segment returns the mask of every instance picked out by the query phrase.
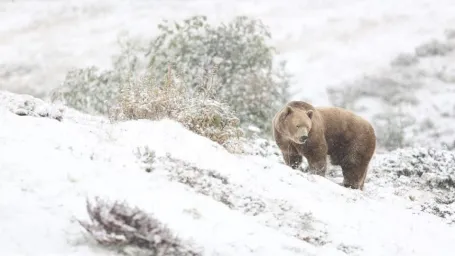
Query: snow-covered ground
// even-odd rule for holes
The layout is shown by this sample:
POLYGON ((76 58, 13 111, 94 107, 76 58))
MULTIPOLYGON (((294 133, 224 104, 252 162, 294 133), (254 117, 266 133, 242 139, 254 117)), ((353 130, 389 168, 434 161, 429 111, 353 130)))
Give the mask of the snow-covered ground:
POLYGON ((99 246, 86 233, 77 220, 88 219, 85 199, 97 196, 114 200, 124 200, 155 216, 181 238, 191 240, 208 255, 450 255, 455 251, 455 152, 427 147, 452 144, 455 119, 453 62, 455 50, 443 55, 420 57, 415 64, 397 67, 389 64, 400 53, 414 51, 416 47, 431 39, 444 37, 444 31, 455 25, 455 2, 450 0, 320 1, 225 1, 181 0, 165 1, 52 0, 33 1, 5 1, 0 1, 0 232, 0 255, 120 255, 118 251, 99 246), (398 77, 398 85, 384 83, 379 97, 356 97, 354 102, 366 117, 397 107, 386 100, 414 95, 419 103, 403 110, 419 121, 405 132, 422 148, 408 148, 376 154, 367 177, 365 191, 348 190, 339 185, 342 178, 339 168, 332 168, 327 179, 296 172, 282 164, 281 156, 272 142, 260 140, 247 146, 249 155, 233 155, 214 142, 192 133, 173 121, 134 121, 112 124, 108 120, 46 103, 29 95, 17 95, 1 89, 44 97, 61 82, 69 68, 93 65, 108 68, 111 64, 111 56, 118 51, 117 36, 122 31, 145 38, 153 36, 160 19, 182 19, 194 14, 206 14, 213 22, 227 20, 240 13, 260 18, 272 29, 273 41, 295 76, 294 99, 309 99, 314 104, 330 104, 326 90, 330 86, 344 88, 366 73, 384 80, 398 77))
MULTIPOLYGON (((0 214, 1 255, 117 255, 116 251, 104 249, 92 241, 77 221, 88 219, 84 199, 97 196, 114 200, 124 200, 154 215, 182 239, 189 240, 207 255, 450 255, 455 249, 455 226, 448 223, 453 216, 439 217, 437 213, 416 207, 440 195, 448 197, 454 193, 455 172, 454 168, 455 154, 445 151, 434 153, 416 149, 376 156, 366 183, 365 191, 351 190, 338 185, 340 173, 336 171, 327 179, 293 171, 275 158, 250 155, 232 155, 218 144, 187 130, 171 120, 153 121, 140 120, 112 124, 102 118, 85 115, 72 110, 50 105, 29 96, 0 92, 0 214)), ((445 205, 449 212, 454 212, 455 203, 446 200, 445 205)))
POLYGON ((342 1, 330 0, 319 1, 307 0, 276 0, 264 1, 250 0, 214 1, 198 0, 185 1, 181 0, 152 1, 144 0, 127 1, 109 0, 72 0, 8 1, 0 1, 0 88, 43 97, 61 82, 69 68, 91 65, 107 68, 111 65, 111 56, 118 51, 117 36, 123 31, 146 38, 155 35, 157 23, 163 19, 182 19, 194 14, 205 14, 214 22, 226 21, 236 15, 245 14, 262 19, 271 29, 274 44, 279 50, 282 58, 288 60, 290 71, 295 74, 295 98, 309 99, 316 104, 329 104, 325 89, 328 85, 337 85, 345 81, 351 80, 366 72, 371 72, 386 64, 398 53, 412 49, 422 41, 443 36, 443 31, 455 23, 455 3, 451 0, 387 0, 377 1, 355 0, 342 1))

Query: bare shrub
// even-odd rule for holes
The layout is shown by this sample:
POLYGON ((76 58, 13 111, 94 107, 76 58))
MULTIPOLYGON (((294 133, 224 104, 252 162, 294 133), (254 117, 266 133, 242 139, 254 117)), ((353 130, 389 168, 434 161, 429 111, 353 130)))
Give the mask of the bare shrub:
POLYGON ((169 67, 167 76, 163 85, 150 74, 147 74, 140 79, 134 80, 130 80, 126 85, 122 87, 117 103, 110 114, 111 120, 129 120, 142 119, 159 120, 165 118, 175 120, 181 123, 190 130, 198 134, 206 137, 222 145, 231 152, 241 152, 241 144, 237 140, 243 136, 243 132, 239 125, 239 120, 233 113, 228 106, 213 99, 213 94, 218 85, 216 78, 207 78, 202 81, 197 91, 194 91, 181 82, 178 76, 173 73, 169 67))
POLYGON ((190 244, 177 238, 170 230, 157 219, 138 208, 133 208, 125 203, 114 202, 114 203, 101 200, 97 197, 94 205, 87 200, 87 209, 91 222, 78 221, 81 225, 99 244, 107 246, 125 247, 132 246, 147 250, 149 255, 189 256, 202 255, 190 248, 190 244))

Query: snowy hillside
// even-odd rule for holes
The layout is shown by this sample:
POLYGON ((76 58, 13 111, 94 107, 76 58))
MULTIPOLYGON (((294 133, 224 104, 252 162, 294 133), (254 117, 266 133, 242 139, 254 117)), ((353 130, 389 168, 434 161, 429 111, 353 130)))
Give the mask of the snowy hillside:
MULTIPOLYGON (((454 212, 454 153, 443 151, 432 152, 425 149, 404 149, 384 155, 376 155, 363 192, 346 189, 337 184, 340 173, 336 169, 329 179, 295 172, 273 158, 251 155, 233 155, 214 142, 192 133, 173 121, 133 121, 111 124, 106 120, 50 105, 29 96, 0 92, 0 214, 1 255, 117 255, 117 248, 106 249, 96 244, 78 222, 88 220, 85 197, 124 201, 153 215, 189 246, 207 255, 450 255, 455 250, 453 216, 441 215, 431 210, 438 206, 441 211, 454 212), (429 210, 422 209, 425 204, 429 210)), ((133 248, 129 248, 130 255, 135 255, 133 248)))
MULTIPOLYGON (((0 255, 160 255, 159 250, 171 249, 164 255, 271 255, 392 255, 452 255, 455 250, 455 64, 455 5, 453 0, 384 0, 380 1, 348 0, 227 1, 183 0, 161 1, 77 0, 5 1, 0 3, 0 255), (195 14, 207 15, 210 22, 228 21, 238 14, 261 19, 270 29, 273 44, 280 51, 276 60, 285 59, 293 76, 292 99, 307 100, 316 105, 336 105, 351 109, 373 122, 378 138, 378 147, 367 175, 364 192, 341 187, 342 175, 339 167, 330 167, 326 178, 295 171, 286 166, 274 142, 263 138, 242 140, 244 152, 237 154, 177 122, 166 119, 159 121, 140 120, 112 122, 105 117, 89 115, 64 106, 48 103, 49 93, 62 83, 69 69, 91 66, 110 69, 112 56, 119 53, 118 35, 127 33, 145 42, 157 34, 157 25, 162 19, 181 20, 195 14)), ((174 90, 181 98, 161 99, 190 107, 192 113, 202 112, 191 104, 174 99, 187 99, 182 91, 174 90)), ((130 100, 145 113, 153 95, 142 102, 130 100)), ((91 89, 77 95, 83 98, 95 94, 91 89)), ((99 103, 112 110, 103 98, 99 97, 99 103)), ((259 110, 272 101, 257 103, 259 110)), ((192 94, 191 100, 200 100, 192 94)))

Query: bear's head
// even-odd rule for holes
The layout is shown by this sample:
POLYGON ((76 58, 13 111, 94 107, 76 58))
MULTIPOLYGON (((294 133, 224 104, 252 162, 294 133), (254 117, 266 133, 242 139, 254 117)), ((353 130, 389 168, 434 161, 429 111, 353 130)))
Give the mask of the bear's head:
POLYGON ((298 144, 304 144, 308 138, 312 127, 312 120, 314 111, 310 109, 306 109, 287 105, 280 113, 276 124, 276 128, 278 132, 292 141, 298 144))

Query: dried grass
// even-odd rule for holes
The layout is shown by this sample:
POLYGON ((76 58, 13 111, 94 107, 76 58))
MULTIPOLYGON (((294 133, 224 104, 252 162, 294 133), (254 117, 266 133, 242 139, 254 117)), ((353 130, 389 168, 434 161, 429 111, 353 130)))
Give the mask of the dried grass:
POLYGON ((146 74, 138 79, 129 79, 129 81, 121 90, 117 106, 112 109, 110 115, 111 121, 144 119, 157 120, 167 118, 178 121, 191 131, 208 138, 220 144, 231 152, 238 153, 242 151, 241 144, 238 139, 243 136, 243 132, 240 126, 240 121, 226 104, 221 103, 213 99, 213 97, 219 85, 213 71, 203 78, 199 85, 194 91, 186 86, 179 76, 173 73, 169 65, 164 85, 160 86, 161 82, 150 74, 146 74))

